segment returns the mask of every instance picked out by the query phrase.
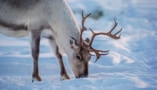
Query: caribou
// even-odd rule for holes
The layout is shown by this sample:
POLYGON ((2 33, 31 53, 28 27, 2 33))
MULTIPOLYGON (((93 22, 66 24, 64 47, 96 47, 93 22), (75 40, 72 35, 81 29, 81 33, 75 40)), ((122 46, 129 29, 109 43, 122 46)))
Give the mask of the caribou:
POLYGON ((71 9, 65 0, 0 0, 0 33, 8 36, 19 37, 29 36, 30 37, 30 41, 31 51, 33 61, 33 65, 32 82, 35 80, 40 81, 42 80, 39 73, 38 64, 38 60, 40 48, 39 49, 41 37, 42 38, 47 38, 51 47, 52 47, 55 54, 59 62, 61 79, 63 80, 67 79, 71 79, 70 78, 65 69, 65 67, 63 61, 62 54, 64 53, 67 55, 70 66, 76 78, 87 77, 88 75, 88 64, 90 60, 92 55, 91 52, 95 53, 96 57, 96 62, 101 56, 102 55, 107 55, 109 51, 107 50, 98 50, 93 47, 92 46, 95 37, 99 35, 105 35, 110 37, 114 39, 120 39, 120 35, 117 35, 123 30, 121 29, 117 32, 113 35, 112 32, 116 27, 118 23, 114 20, 114 25, 109 32, 103 32, 95 33, 91 28, 92 35, 91 39, 87 38, 84 41, 83 36, 83 32, 87 30, 87 29, 84 24, 86 19, 92 14, 88 14, 87 16, 82 15, 82 28, 80 29, 78 24, 75 19, 74 15, 71 9))

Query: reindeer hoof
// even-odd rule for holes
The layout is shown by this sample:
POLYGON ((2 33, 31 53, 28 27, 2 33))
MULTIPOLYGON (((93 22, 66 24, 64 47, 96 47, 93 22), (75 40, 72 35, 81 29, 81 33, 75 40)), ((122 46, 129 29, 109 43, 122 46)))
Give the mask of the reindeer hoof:
POLYGON ((62 81, 63 80, 67 80, 71 78, 66 74, 65 74, 61 76, 60 80, 62 81))
POLYGON ((38 74, 37 76, 33 76, 32 81, 32 82, 37 81, 42 81, 42 80, 38 74))

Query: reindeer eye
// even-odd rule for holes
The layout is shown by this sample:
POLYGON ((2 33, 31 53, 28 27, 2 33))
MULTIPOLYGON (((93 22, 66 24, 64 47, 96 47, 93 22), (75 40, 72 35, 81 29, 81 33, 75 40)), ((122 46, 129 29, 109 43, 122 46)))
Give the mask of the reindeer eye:
POLYGON ((79 60, 81 60, 81 56, 79 55, 78 55, 75 57, 79 60))

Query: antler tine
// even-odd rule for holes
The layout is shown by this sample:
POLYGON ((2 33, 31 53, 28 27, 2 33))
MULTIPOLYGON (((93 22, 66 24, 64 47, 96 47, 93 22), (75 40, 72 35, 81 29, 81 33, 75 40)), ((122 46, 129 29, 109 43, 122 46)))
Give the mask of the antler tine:
POLYGON ((91 47, 90 47, 93 53, 94 52, 96 56, 96 58, 95 62, 97 62, 97 61, 101 56, 102 55, 107 55, 109 51, 110 50, 104 51, 95 49, 91 47))
POLYGON ((86 30, 86 26, 85 28, 84 23, 87 18, 88 17, 92 14, 90 12, 88 15, 84 16, 84 12, 82 10, 82 30, 86 30))
MULTIPOLYGON (((122 31, 122 27, 118 32, 114 34, 115 36, 121 32, 122 31)), ((121 35, 120 33, 119 37, 119 39, 121 35)))
POLYGON ((91 14, 90 12, 88 15, 84 16, 83 10, 82 13, 82 25, 80 37, 80 43, 81 45, 83 41, 82 37, 83 33, 84 30, 85 32, 86 28, 84 25, 85 21, 91 14))
POLYGON ((91 41, 89 45, 91 46, 93 42, 95 37, 98 35, 106 35, 114 39, 120 39, 120 34, 118 37, 117 34, 119 34, 122 30, 122 28, 117 32, 114 34, 112 34, 112 32, 116 27, 118 23, 117 24, 116 20, 114 20, 114 25, 110 31, 106 33, 104 32, 96 33, 90 28, 89 28, 93 35, 92 34, 92 38, 91 41))
POLYGON ((114 28, 116 28, 118 24, 114 18, 114 25, 111 30, 107 33, 106 32, 107 36, 108 36, 114 39, 120 39, 120 36, 122 35, 117 36, 117 34, 119 34, 122 30, 122 28, 117 32, 114 34, 112 34, 112 31, 116 29, 114 28))
POLYGON ((114 18, 114 25, 110 31, 107 33, 110 33, 115 29, 118 24, 114 18))
POLYGON ((96 63, 101 56, 102 55, 108 55, 108 53, 104 54, 98 54, 98 56, 96 55, 97 58, 96 59, 94 62, 96 63))

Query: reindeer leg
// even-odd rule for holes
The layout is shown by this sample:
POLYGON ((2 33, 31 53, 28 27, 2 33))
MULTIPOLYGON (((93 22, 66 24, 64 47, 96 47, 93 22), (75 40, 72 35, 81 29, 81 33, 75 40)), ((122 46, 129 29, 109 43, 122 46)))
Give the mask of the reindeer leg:
POLYGON ((30 32, 31 36, 30 34, 31 38, 31 49, 33 61, 33 68, 32 81, 33 83, 36 79, 38 81, 41 81, 41 79, 39 75, 38 66, 38 59, 39 53, 40 39, 40 32, 37 32, 34 31, 30 32))
POLYGON ((70 79, 70 78, 67 73, 65 69, 64 64, 62 59, 62 55, 59 53, 58 46, 56 49, 56 55, 59 61, 61 72, 60 71, 61 76, 61 80, 70 79))
POLYGON ((60 70, 61 80, 71 79, 70 78, 68 75, 64 66, 63 59, 62 61, 62 56, 59 52, 58 46, 55 44, 54 40, 50 39, 49 42, 52 47, 54 50, 59 62, 60 68, 61 72, 60 70))

